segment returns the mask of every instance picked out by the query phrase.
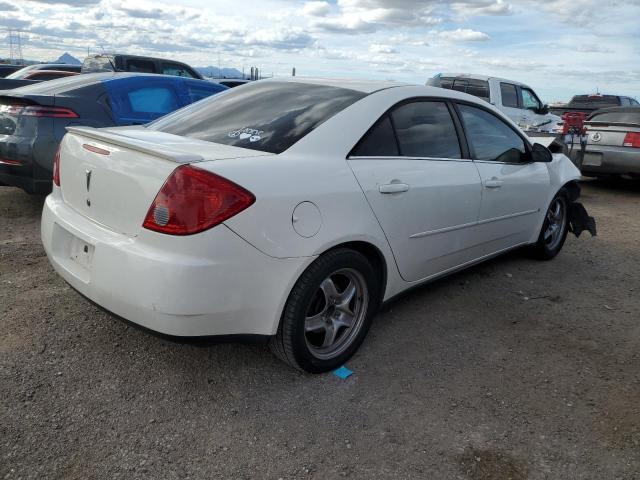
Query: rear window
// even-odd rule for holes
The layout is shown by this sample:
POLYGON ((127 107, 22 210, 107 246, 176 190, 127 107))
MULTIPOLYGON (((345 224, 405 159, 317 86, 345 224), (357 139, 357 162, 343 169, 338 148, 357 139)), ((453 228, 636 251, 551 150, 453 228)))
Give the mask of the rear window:
POLYGON ((592 115, 589 119, 589 121, 598 122, 619 123, 623 123, 640 124, 640 107, 634 111, 609 112, 597 113, 592 115))
POLYGON ((233 89, 198 103, 167 116, 149 125, 150 129, 202 140, 277 154, 283 152, 321 124, 367 94, 353 90, 335 87, 287 82, 259 81, 238 89, 233 89))
POLYGON ((578 95, 573 97, 569 104, 569 107, 576 108, 602 108, 608 106, 620 106, 621 102, 619 96, 609 95, 578 95))

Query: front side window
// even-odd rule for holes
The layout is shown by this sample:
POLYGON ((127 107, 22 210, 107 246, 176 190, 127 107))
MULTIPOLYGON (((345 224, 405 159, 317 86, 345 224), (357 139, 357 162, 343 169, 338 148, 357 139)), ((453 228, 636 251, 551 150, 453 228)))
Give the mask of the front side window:
POLYGON ((272 153, 281 153, 287 149, 330 118, 364 97, 365 93, 347 88, 290 82, 260 81, 236 89, 232 89, 204 100, 165 117, 149 125, 150 129, 207 141, 272 153))
POLYGON ((395 109, 391 114, 398 140, 401 155, 412 157, 447 158, 457 159, 461 158, 461 152, 455 127, 449 111, 444 102, 420 101, 406 104, 395 109))
POLYGON ((500 83, 501 94, 502 98, 502 105, 506 107, 515 108, 519 108, 518 101, 517 89, 515 85, 506 83, 500 83))
POLYGON ((375 156, 388 157, 399 156, 399 152, 393 127, 387 114, 382 119, 378 121, 352 151, 351 156, 375 156))
POLYGON ((534 92, 529 89, 523 88, 521 89, 522 95, 522 104, 525 109, 538 110, 541 108, 540 103, 534 92))
POLYGON ((466 135, 474 154, 475 160, 490 161, 498 161, 508 163, 519 163, 523 161, 526 150, 525 142, 514 130, 503 121, 494 115, 482 109, 466 105, 458 105, 465 128, 466 135))

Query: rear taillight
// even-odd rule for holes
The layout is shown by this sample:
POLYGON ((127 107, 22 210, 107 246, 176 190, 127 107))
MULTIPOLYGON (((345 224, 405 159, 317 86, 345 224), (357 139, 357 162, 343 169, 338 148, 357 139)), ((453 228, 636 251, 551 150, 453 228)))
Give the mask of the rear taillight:
POLYGON ((623 146, 628 147, 636 148, 640 148, 640 132, 628 132, 625 137, 623 142, 623 146))
POLYGON ((14 116, 30 116, 37 117, 60 118, 79 118, 78 114, 69 108, 33 105, 10 104, 12 105, 3 105, 0 110, 3 113, 14 116))
POLYGON ((236 184, 213 173, 188 165, 184 165, 175 169, 159 191, 149 209, 143 224, 144 228, 158 232, 174 235, 191 235, 212 228, 244 210, 255 202, 255 198, 253 194, 236 184))
POLYGON ((52 179, 54 184, 59 187, 60 185, 60 152, 61 146, 58 146, 58 147, 54 156, 53 167, 53 172, 52 179))

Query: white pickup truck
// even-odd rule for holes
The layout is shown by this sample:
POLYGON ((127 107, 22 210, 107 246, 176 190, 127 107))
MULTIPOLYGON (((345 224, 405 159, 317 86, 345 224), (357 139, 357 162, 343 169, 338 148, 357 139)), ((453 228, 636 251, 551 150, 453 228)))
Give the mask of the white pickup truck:
POLYGON ((427 81, 427 85, 455 90, 467 93, 483 99, 495 106, 514 121, 524 130, 528 132, 542 132, 557 133, 562 118, 549 112, 549 107, 541 101, 533 89, 526 85, 515 81, 494 77, 469 74, 453 73, 443 73, 435 76, 427 81))

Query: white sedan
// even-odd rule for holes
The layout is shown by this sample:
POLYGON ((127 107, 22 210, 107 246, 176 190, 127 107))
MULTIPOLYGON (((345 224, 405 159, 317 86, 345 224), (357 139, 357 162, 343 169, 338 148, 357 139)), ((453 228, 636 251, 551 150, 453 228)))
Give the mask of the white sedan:
POLYGON ((486 102, 460 92, 394 83, 290 79, 261 81, 242 86, 172 113, 144 127, 105 128, 68 128, 54 165, 54 187, 45 204, 42 219, 42 240, 52 266, 75 290, 116 315, 154 331, 173 336, 259 336, 267 340, 274 353, 293 366, 313 373, 341 366, 360 347, 380 303, 408 289, 518 247, 527 246, 538 258, 551 259, 561 250, 570 226, 573 202, 578 196, 580 171, 564 156, 532 144, 514 123, 486 102))

